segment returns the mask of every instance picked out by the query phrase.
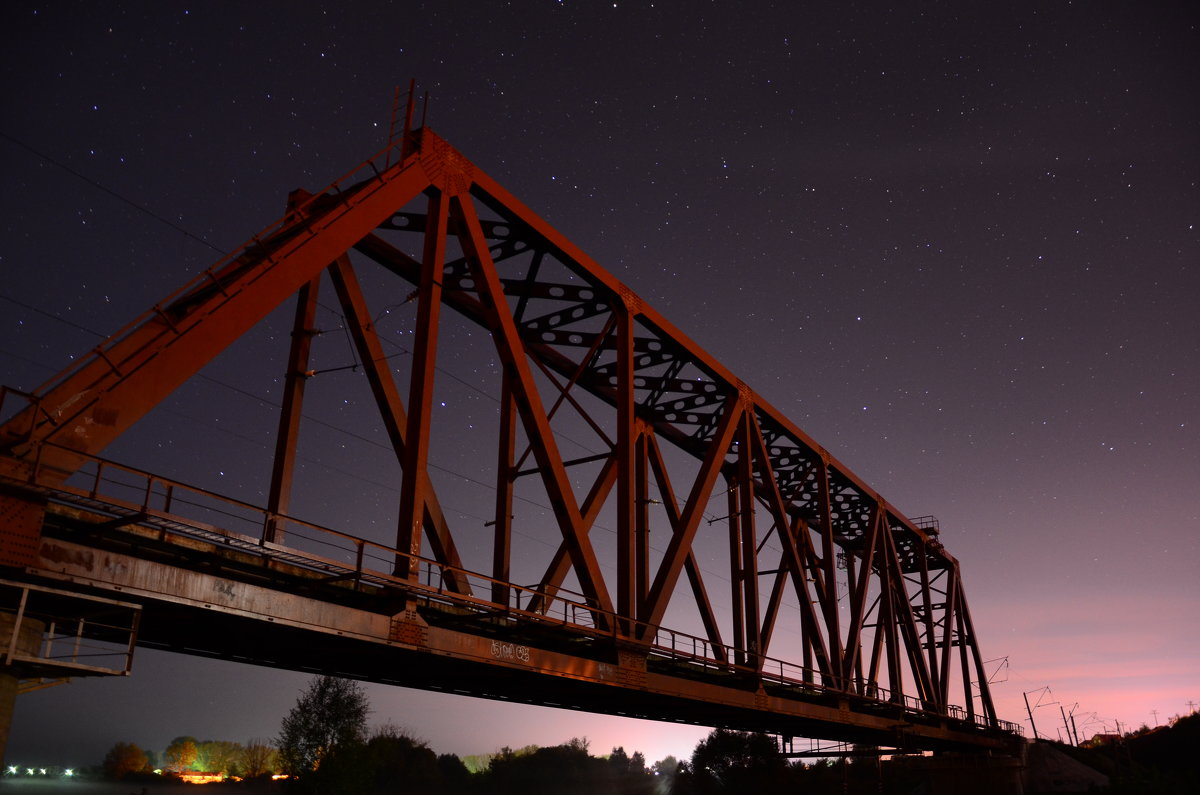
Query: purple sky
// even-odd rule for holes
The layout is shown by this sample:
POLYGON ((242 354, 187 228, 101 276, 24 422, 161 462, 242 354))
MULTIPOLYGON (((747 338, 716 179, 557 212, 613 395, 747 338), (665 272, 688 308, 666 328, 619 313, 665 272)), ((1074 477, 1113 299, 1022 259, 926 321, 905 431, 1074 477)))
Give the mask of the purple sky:
MULTIPOLYGON (((280 215, 289 189, 321 187, 384 144, 394 85, 415 77, 433 93, 429 124, 737 374, 904 512, 938 515, 947 549, 958 558, 1001 718, 1026 722, 1022 692, 1051 687, 1034 719, 1052 737, 1061 704, 1091 718, 1086 732, 1165 720, 1200 701, 1200 577, 1200 277, 1197 18, 1168 4, 1079 3, 925 4, 920 12, 867 3, 532 2, 253 4, 253 8, 172 3, 38 4, 17 0, 2 7, 0 150, 7 188, 0 199, 0 382, 29 389, 203 269, 228 250, 280 215)), ((139 650, 131 679, 78 682, 19 698, 8 759, 91 764, 119 739, 160 750, 176 735, 242 740, 273 736, 307 676, 139 650)), ((375 721, 408 726, 439 750, 467 754, 587 736, 595 753, 620 745, 653 758, 688 755, 703 731, 370 686, 375 721)), ((223 491, 260 493, 265 472, 242 467, 241 443, 267 445, 269 432, 239 429, 219 452, 199 442, 225 430, 206 414, 209 402, 238 400, 210 382, 171 401, 163 418, 115 443, 110 456, 223 491)), ((232 353, 211 376, 266 397, 277 384, 252 382, 253 350, 232 353)), ((466 396, 452 408, 465 419, 489 410, 466 396)), ((473 362, 445 365, 454 376, 475 384, 473 362)), ((458 473, 467 465, 434 452, 434 461, 458 473)))

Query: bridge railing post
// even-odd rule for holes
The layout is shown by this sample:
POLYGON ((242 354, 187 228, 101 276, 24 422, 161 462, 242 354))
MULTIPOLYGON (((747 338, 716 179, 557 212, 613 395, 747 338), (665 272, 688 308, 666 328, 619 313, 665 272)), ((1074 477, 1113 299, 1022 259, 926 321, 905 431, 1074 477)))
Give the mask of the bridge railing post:
POLYGON ((100 490, 100 485, 102 481, 102 474, 104 470, 105 462, 102 460, 98 460, 97 465, 89 495, 93 499, 98 497, 100 490))
POLYGON ((365 552, 365 542, 361 539, 357 539, 356 544, 355 579, 357 588, 359 583, 361 583, 364 569, 363 564, 365 552))
POLYGON ((143 499, 141 507, 142 511, 145 512, 149 511, 153 490, 153 486, 155 479, 153 476, 147 476, 145 480, 145 487, 143 491, 143 499))

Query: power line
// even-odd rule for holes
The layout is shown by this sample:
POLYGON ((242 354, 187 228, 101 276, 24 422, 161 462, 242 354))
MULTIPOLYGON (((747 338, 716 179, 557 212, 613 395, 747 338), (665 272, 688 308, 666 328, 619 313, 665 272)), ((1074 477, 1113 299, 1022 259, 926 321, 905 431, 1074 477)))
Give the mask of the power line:
POLYGON ((75 329, 95 336, 102 339, 106 336, 91 329, 55 314, 39 308, 2 293, 0 293, 0 298, 24 309, 54 320, 58 321, 75 329))
POLYGON ((57 167, 97 189, 111 196, 121 202, 147 215, 224 256, 228 253, 205 239, 193 233, 181 226, 89 177, 45 153, 1 130, 0 136, 17 146, 22 148, 45 162, 57 167))

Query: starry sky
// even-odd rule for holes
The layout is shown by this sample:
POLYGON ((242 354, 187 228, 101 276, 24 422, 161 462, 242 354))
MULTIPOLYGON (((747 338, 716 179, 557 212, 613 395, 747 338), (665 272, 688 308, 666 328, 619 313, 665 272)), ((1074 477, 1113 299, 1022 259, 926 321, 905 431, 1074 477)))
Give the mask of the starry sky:
MULTIPOLYGON (((938 515, 946 548, 958 558, 1001 718, 1028 724, 1022 694, 1030 690, 1039 729, 1053 737, 1060 704, 1075 711, 1081 734, 1162 722, 1200 700, 1200 488, 1200 132, 1198 15, 1175 3, 722 2, 481 2, 35 3, 13 0, 0 9, 0 165, 0 382, 30 390, 280 215, 290 189, 318 189, 385 144, 395 86, 415 77, 430 94, 428 124, 647 301, 904 512, 938 515)), ((176 735, 239 740, 273 736, 307 676, 140 650, 130 678, 78 682, 19 697, 8 759, 93 764, 118 739, 161 750, 176 735)), ((280 391, 253 345, 238 349, 107 452, 111 457, 252 500, 264 492, 273 427, 267 405, 280 391)), ((406 726, 440 752, 470 754, 587 736, 595 754, 620 744, 649 758, 686 757, 705 731, 369 685, 374 722, 406 726)), ((457 383, 474 384, 483 365, 465 360, 444 365, 457 383)), ((347 461, 323 460, 336 477, 370 479, 347 461)), ((466 419, 493 409, 478 394, 457 408, 466 419)), ((460 474, 470 461, 434 449, 434 461, 460 474)), ((269 320, 267 336, 287 333, 288 311, 269 320)))

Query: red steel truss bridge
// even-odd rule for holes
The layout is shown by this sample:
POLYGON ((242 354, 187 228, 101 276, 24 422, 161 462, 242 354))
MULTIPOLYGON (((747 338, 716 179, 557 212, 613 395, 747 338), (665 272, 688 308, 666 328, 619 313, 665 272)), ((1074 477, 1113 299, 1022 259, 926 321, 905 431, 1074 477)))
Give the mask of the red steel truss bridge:
POLYGON ((906 749, 1011 750, 1021 730, 996 716, 957 562, 939 542, 937 520, 907 518, 713 357, 429 128, 407 126, 401 138, 320 193, 294 192, 284 217, 34 391, 0 393, 0 607, 41 642, 9 643, 4 665, 31 686, 65 676, 128 672, 135 645, 408 686, 637 717, 906 749), (259 505, 101 457, 105 449, 222 352, 295 297, 292 334, 275 334, 286 369, 273 454, 264 457, 259 505), (392 469, 379 475, 395 490, 382 534, 364 529, 359 501, 303 481, 302 434, 312 434, 305 393, 316 372, 318 292, 323 285, 341 318, 341 343, 356 363, 343 375, 361 386, 392 469), (462 386, 447 374, 470 356, 482 356, 476 391, 487 398, 464 443, 462 418, 443 408, 438 390, 462 386), (398 306, 409 314, 402 356, 379 326, 398 306), (306 520, 298 506, 316 500, 327 508, 322 521, 306 520), (442 450, 458 444, 458 474, 437 463, 442 450))

